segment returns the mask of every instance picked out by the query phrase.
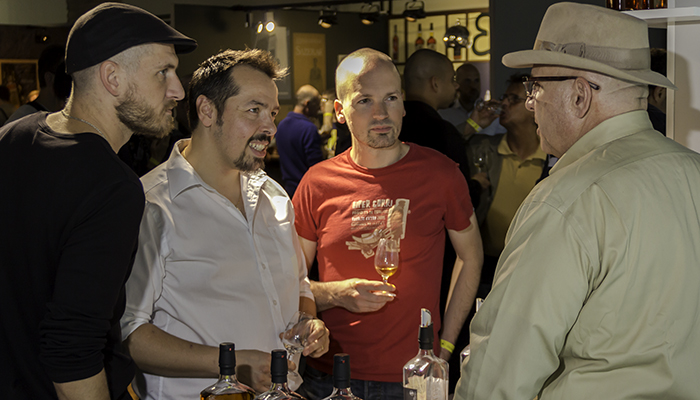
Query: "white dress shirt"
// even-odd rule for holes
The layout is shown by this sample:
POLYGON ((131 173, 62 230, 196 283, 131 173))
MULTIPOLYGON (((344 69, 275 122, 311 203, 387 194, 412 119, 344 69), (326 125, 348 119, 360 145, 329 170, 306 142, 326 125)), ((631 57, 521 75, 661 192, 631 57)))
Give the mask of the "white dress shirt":
MULTIPOLYGON (((267 352, 283 346, 278 334, 284 331, 286 323, 299 308, 299 295, 313 299, 310 288, 305 263, 294 227, 294 216, 292 204, 284 189, 260 170, 239 175, 246 217, 226 198, 204 182, 180 152, 189 144, 189 139, 178 141, 168 161, 141 178, 147 200, 139 238, 139 247, 131 276, 126 285, 127 299, 126 310, 121 320, 123 338, 127 337, 142 324, 151 323, 168 333, 188 341, 213 346, 226 341, 234 342, 237 350, 254 349, 267 352)), ((144 374, 146 387, 141 393, 149 399, 195 399, 203 388, 216 380, 169 378, 144 374)))

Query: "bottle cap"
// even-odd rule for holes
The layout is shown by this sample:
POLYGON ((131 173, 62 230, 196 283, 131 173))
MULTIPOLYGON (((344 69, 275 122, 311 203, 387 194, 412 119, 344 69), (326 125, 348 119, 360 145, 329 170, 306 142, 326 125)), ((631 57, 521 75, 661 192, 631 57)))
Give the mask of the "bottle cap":
POLYGON ((421 311, 421 323, 419 331, 419 346, 421 350, 433 349, 434 337, 433 326, 431 318, 431 314, 429 310, 423 308, 421 311))
POLYGON ((344 353, 334 355, 333 382, 335 388, 344 389, 350 387, 350 370, 349 355, 344 353))
POLYGON ((287 361, 287 354, 286 350, 277 349, 272 351, 271 370, 271 379, 272 383, 286 383, 287 381, 288 366, 287 361))
POLYGON ((221 375, 234 375, 235 373, 236 362, 235 353, 235 347, 234 343, 229 342, 225 342, 220 344, 219 362, 220 372, 221 375))

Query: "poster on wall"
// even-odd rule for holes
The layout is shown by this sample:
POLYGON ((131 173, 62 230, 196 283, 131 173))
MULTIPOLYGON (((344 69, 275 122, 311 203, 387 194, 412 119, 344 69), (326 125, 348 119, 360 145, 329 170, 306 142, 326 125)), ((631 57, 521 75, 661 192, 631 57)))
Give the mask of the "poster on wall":
POLYGON ((10 102, 17 107, 27 103, 30 99, 31 91, 39 91, 37 60, 22 60, 0 59, 0 84, 8 88, 10 93, 10 102))
MULTIPOLYGON (((278 63, 283 67, 287 67, 291 64, 289 62, 288 39, 288 31, 286 27, 276 26, 272 32, 263 31, 257 35, 254 47, 266 50, 270 52, 278 63)), ((287 76, 277 82, 279 92, 278 96, 280 100, 288 100, 292 98, 291 78, 287 76)))
POLYGON ((321 93, 326 90, 326 62, 325 39, 325 34, 303 33, 293 33, 292 41, 293 53, 293 58, 294 92, 303 85, 308 84, 312 85, 321 93))

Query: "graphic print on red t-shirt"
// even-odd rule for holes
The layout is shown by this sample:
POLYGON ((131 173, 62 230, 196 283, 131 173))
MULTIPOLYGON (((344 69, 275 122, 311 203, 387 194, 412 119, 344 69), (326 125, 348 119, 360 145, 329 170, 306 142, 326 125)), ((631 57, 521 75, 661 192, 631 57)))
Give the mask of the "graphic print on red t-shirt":
POLYGON ((399 199, 394 200, 390 199, 373 200, 360 200, 352 202, 352 214, 351 223, 352 241, 346 241, 349 250, 359 250, 366 259, 372 257, 380 239, 393 239, 397 245, 397 251, 400 251, 400 240, 405 237, 407 216, 410 211, 409 209, 410 199, 399 199))

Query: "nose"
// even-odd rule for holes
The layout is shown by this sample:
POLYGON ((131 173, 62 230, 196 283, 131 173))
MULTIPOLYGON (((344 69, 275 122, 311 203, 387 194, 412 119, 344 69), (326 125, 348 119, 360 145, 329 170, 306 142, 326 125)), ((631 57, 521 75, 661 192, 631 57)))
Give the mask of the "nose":
POLYGON ((171 78, 171 83, 169 86, 167 96, 174 99, 177 101, 184 99, 185 94, 184 89, 179 79, 175 76, 171 78))
POLYGON ((275 118, 271 115, 269 115, 265 120, 261 128, 263 133, 269 135, 271 140, 275 135, 277 130, 277 127, 275 123, 275 118))
POLYGON ((384 102, 377 102, 375 106, 373 108, 373 117, 376 119, 380 120, 384 119, 388 117, 388 113, 387 106, 384 102))
POLYGON ((526 109, 532 112, 534 112, 534 105, 535 99, 534 101, 534 96, 527 96, 527 98, 525 102, 526 109))

